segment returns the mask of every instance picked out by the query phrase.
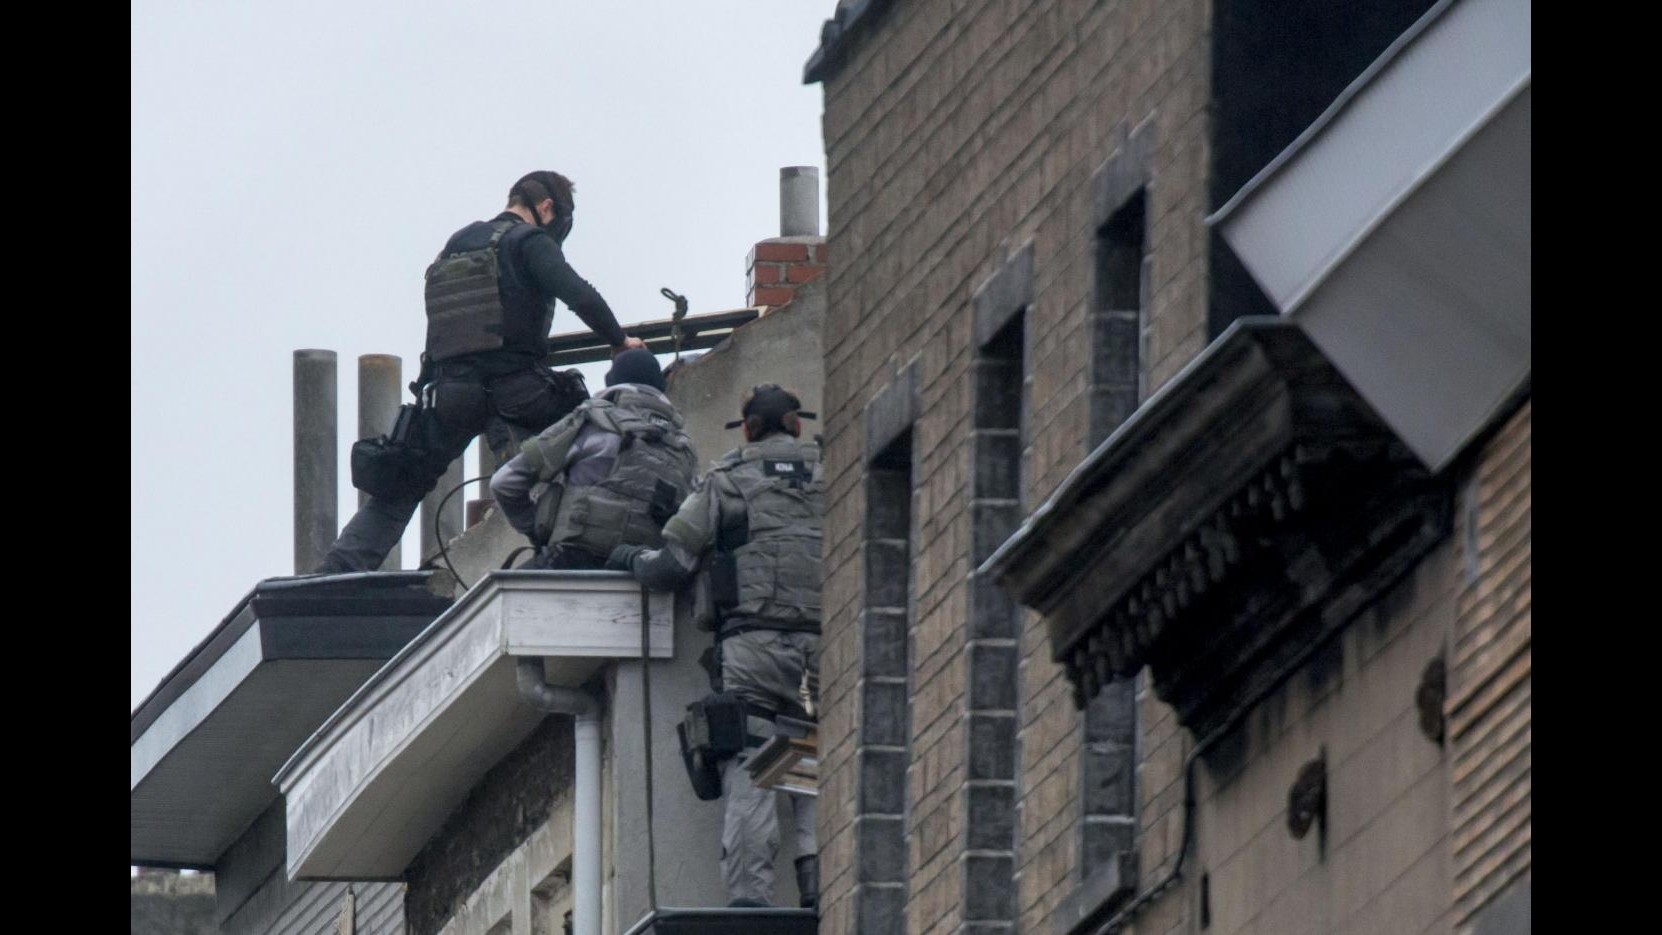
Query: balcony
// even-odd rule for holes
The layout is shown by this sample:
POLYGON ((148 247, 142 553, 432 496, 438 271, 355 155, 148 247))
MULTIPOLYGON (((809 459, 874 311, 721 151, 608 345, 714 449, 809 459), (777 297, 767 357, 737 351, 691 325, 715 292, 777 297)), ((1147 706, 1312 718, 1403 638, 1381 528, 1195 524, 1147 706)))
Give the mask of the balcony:
POLYGON ((644 592, 626 573, 605 571, 492 571, 364 684, 286 763, 273 779, 287 799, 288 876, 292 879, 388 880, 397 878, 488 769, 523 740, 545 715, 522 700, 515 685, 516 658, 544 657, 547 682, 579 688, 611 660, 641 657, 645 619, 651 659, 672 657, 672 594, 644 592))

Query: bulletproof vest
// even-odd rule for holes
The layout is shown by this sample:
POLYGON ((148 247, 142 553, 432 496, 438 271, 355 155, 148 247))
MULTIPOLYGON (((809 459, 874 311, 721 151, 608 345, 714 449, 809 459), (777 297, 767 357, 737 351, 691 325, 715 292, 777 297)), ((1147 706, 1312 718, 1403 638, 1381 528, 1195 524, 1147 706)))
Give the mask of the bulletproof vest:
POLYGON ((717 553, 706 569, 713 579, 706 585, 720 614, 723 633, 742 627, 820 632, 821 534, 824 511, 824 485, 819 446, 780 435, 745 447, 712 470, 712 481, 741 496, 746 507, 742 528, 724 527, 718 535, 717 553))
POLYGON ((537 526, 533 535, 548 545, 576 546, 603 558, 618 544, 662 547, 662 528, 690 492, 697 469, 696 453, 683 428, 683 418, 667 400, 642 392, 624 389, 585 402, 552 432, 526 442, 524 449, 534 455, 545 490, 537 493, 537 526), (584 424, 620 436, 617 457, 608 475, 597 484, 565 489, 562 475, 566 454, 584 424))
MULTIPOLYGON (((452 250, 448 247, 426 271, 425 302, 427 320, 426 355, 430 361, 439 362, 466 355, 515 348, 531 337, 544 338, 552 322, 553 304, 533 298, 503 265, 504 241, 528 235, 536 229, 516 219, 491 221, 489 239, 483 246, 452 250)), ((471 226, 452 238, 451 244, 477 238, 471 226)))

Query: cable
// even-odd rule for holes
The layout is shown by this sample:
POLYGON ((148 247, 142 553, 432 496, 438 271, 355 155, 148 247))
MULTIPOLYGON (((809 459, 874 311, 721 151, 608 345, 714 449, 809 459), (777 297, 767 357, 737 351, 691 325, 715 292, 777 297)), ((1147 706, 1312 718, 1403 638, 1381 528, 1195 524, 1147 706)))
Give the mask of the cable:
POLYGON ((450 560, 442 535, 442 523, 438 522, 438 517, 442 517, 444 507, 452 496, 467 484, 488 479, 492 475, 483 475, 466 479, 452 488, 441 498, 435 511, 435 520, 433 527, 436 542, 439 548, 440 555, 445 565, 460 586, 465 590, 470 587, 463 582, 450 560))
POLYGON ((530 545, 523 545, 511 551, 500 567, 501 570, 508 570, 513 567, 512 563, 521 554, 528 551, 535 552, 537 547, 530 545))
POLYGON ((649 908, 654 915, 658 907, 655 867, 655 847, 653 831, 653 807, 652 752, 653 740, 651 726, 650 683, 649 673, 650 669, 650 614, 648 589, 643 585, 640 589, 641 600, 642 694, 644 745, 644 769, 646 789, 646 806, 645 811, 648 865, 648 886, 649 908))
POLYGON ((1127 925, 1156 898, 1180 880, 1182 868, 1189 852, 1194 832, 1196 802, 1194 768, 1202 756, 1234 729, 1255 708, 1277 690, 1332 639, 1337 638, 1343 627, 1342 623, 1329 626, 1286 662, 1274 670, 1263 686, 1243 702, 1237 703, 1219 725, 1207 733, 1186 756, 1183 769, 1184 789, 1183 831, 1178 852, 1170 870, 1158 881, 1121 908, 1105 922, 1091 930, 1097 935, 1112 935, 1127 925))

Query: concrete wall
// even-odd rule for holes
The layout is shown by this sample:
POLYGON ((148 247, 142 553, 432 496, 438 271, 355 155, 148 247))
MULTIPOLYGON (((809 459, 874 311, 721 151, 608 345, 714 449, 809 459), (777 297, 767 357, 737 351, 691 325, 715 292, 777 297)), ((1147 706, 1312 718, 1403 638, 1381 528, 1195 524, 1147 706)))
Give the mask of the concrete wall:
MULTIPOLYGON (((910 654, 911 726, 907 744, 905 931, 958 931, 973 898, 1010 907, 976 930, 1050 932, 1056 907, 1078 882, 1080 721, 1041 628, 1030 619, 1019 637, 1014 739, 988 755, 1014 764, 1016 878, 966 883, 967 831, 973 820, 964 752, 968 747, 966 620, 973 611, 967 579, 975 530, 969 509, 975 289, 1031 240, 1034 289, 1026 320, 1028 414, 1022 500, 1037 504, 1086 453, 1098 170, 1137 130, 1153 144, 1146 161, 1148 256, 1140 357, 1149 393, 1169 379, 1206 344, 1209 3, 1204 0, 1137 0, 1105 3, 1039 0, 1017 4, 894 3, 853 41, 844 67, 824 83, 831 267, 827 284, 825 426, 832 503, 826 537, 823 784, 820 817, 824 933, 860 931, 854 901, 861 661, 862 531, 866 489, 865 406, 916 364, 910 654)), ((1148 770, 1146 820, 1155 821, 1181 801, 1170 767, 1148 770)))
MULTIPOLYGON (((824 387, 821 331, 827 308, 823 277, 797 287, 795 299, 788 305, 771 309, 765 316, 747 323, 729 339, 669 375, 668 393, 686 419, 687 427, 702 463, 706 465, 743 443, 741 429, 724 429, 723 424, 738 418, 742 395, 758 383, 775 382, 796 392, 805 409, 820 413, 824 387)), ((822 422, 805 421, 804 435, 819 433, 822 422)))
POLYGON ((130 930, 133 935, 215 935, 218 931, 214 918, 215 879, 212 874, 187 875, 165 871, 147 871, 130 879, 130 930))
POLYGON ((464 899, 440 931, 442 935, 561 935, 570 904, 572 800, 569 795, 557 796, 548 819, 533 827, 523 841, 503 858, 464 899))
MULTIPOLYGON (((1287 683, 1259 704, 1233 736, 1197 770, 1196 846, 1186 866, 1184 884, 1164 899, 1200 910, 1200 879, 1207 878, 1209 932, 1223 934, 1336 935, 1367 932, 1422 933, 1450 931, 1449 761, 1441 744, 1422 731, 1417 700, 1426 666, 1442 654, 1453 632, 1458 578, 1455 550, 1446 540, 1287 683), (1325 754, 1327 808, 1325 829, 1314 827, 1297 841, 1288 830, 1289 790, 1304 764, 1325 754)), ((1137 932, 1170 930, 1138 923, 1137 932)))
POLYGON ((286 839, 285 802, 279 797, 220 858, 216 868, 216 930, 227 935, 335 935, 343 914, 350 914, 360 935, 404 935, 404 885, 395 883, 289 881, 286 872, 286 839))
MULTIPOLYGON (((409 935, 435 935, 474 898, 504 861, 555 815, 557 803, 571 797, 574 750, 572 718, 549 715, 529 737, 491 769, 411 863, 405 874, 409 889, 405 904, 409 935)), ((563 828, 563 849, 570 853, 570 823, 563 828)))

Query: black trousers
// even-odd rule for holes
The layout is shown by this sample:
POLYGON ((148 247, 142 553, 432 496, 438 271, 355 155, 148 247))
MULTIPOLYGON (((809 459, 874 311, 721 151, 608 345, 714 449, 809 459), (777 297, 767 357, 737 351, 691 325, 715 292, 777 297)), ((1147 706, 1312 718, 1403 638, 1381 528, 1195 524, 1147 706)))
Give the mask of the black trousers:
MULTIPOLYGON (((420 410, 410 436, 429 490, 475 437, 493 428, 496 419, 505 429, 486 439, 500 457, 576 408, 587 394, 559 386, 547 369, 535 367, 490 377, 471 367, 441 365, 426 394, 431 403, 420 410)), ((390 498, 371 496, 344 528, 316 572, 335 573, 375 570, 399 543, 422 498, 390 498)))

